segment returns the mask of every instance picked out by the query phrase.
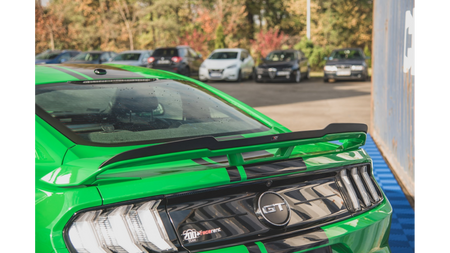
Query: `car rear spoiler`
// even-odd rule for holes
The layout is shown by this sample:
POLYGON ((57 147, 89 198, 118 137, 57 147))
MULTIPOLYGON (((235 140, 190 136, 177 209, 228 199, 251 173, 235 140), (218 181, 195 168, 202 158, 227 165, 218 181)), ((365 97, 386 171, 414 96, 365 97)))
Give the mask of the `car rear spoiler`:
MULTIPOLYGON (((332 134, 362 132, 367 133, 368 128, 366 124, 350 123, 334 123, 321 130, 301 131, 297 132, 283 133, 249 138, 237 139, 225 141, 219 141, 215 138, 211 136, 180 140, 131 150, 120 153, 107 160, 100 165, 99 169, 118 163, 134 159, 149 157, 172 153, 195 150, 201 149, 216 150, 227 149, 246 146, 250 146, 266 144, 273 144, 285 142, 296 141, 307 139, 320 138, 332 134)), ((347 141, 345 149, 347 148, 352 144, 358 146, 363 145, 365 141, 365 135, 364 139, 352 143, 347 141)), ((286 145, 275 145, 278 146, 293 146, 289 149, 284 151, 290 153, 283 156, 289 155, 296 143, 286 143, 286 145)), ((326 141, 338 140, 344 136, 337 138, 332 138, 328 140, 321 140, 326 141)))
MULTIPOLYGON (((128 169, 132 170, 140 166, 144 166, 183 160, 196 160, 206 158, 219 157, 225 161, 215 166, 229 167, 264 162, 272 162, 294 158, 329 154, 339 152, 355 150, 362 146, 366 142, 367 124, 340 124, 331 124, 321 130, 305 131, 275 134, 255 137, 226 140, 219 140, 211 136, 187 139, 169 142, 126 151, 105 159, 101 157, 78 159, 66 163, 42 178, 44 182, 61 187, 77 187, 81 185, 91 185, 96 184, 98 175, 114 169, 128 169), (331 142, 339 145, 326 145, 319 148, 310 147, 293 151, 297 147, 306 145, 331 142), (248 153, 271 150, 271 155, 249 158, 248 153), (98 168, 91 167, 98 160, 98 168), (75 167, 78 173, 72 173, 75 167), (69 179, 66 174, 72 175, 69 179), (57 180, 64 176, 63 180, 57 180)), ((129 179, 125 178, 118 178, 118 180, 137 180, 133 177, 129 179)), ((191 168, 179 168, 178 171, 191 168)))

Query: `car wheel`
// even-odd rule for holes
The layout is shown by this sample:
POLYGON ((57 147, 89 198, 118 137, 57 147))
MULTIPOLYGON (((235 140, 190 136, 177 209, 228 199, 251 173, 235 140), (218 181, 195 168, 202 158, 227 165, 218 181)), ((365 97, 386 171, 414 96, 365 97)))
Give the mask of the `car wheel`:
POLYGON ((257 76, 256 69, 253 69, 252 75, 252 79, 256 82, 260 82, 260 80, 258 80, 257 76))
POLYGON ((297 70, 294 75, 294 82, 296 83, 300 83, 301 79, 301 74, 300 70, 297 70))
POLYGON ((189 67, 187 67, 180 73, 185 76, 190 77, 191 75, 189 67))
POLYGON ((325 79, 327 78, 323 79, 324 82, 329 82, 329 79, 325 79))
POLYGON ((241 82, 242 80, 242 75, 241 70, 239 70, 237 80, 236 78, 236 82, 241 82))

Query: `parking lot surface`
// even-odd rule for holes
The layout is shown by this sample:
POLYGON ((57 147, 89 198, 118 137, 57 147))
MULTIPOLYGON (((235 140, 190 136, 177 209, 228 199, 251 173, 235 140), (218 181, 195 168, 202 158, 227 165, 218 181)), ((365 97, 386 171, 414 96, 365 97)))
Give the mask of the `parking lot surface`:
POLYGON ((349 81, 342 81, 326 83, 320 78, 313 78, 309 80, 303 80, 299 83, 257 83, 253 81, 244 81, 239 83, 233 82, 217 82, 209 81, 208 84, 223 91, 249 105, 292 130, 296 131, 322 129, 331 123, 365 123, 370 127, 370 120, 371 82, 349 81))

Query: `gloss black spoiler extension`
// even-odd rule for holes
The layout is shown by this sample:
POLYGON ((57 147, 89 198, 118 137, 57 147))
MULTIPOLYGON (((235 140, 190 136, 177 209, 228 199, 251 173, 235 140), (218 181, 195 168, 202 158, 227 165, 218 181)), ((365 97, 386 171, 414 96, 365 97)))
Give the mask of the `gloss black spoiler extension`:
POLYGON ((322 137, 329 134, 333 134, 353 132, 362 132, 367 133, 368 128, 366 124, 354 123, 332 123, 323 129, 319 130, 302 131, 255 137, 249 138, 237 139, 225 141, 219 141, 215 138, 211 136, 201 137, 181 140, 164 143, 146 147, 131 150, 120 153, 107 160, 100 165, 99 169, 111 164, 123 161, 140 158, 170 153, 201 149, 217 150, 245 146, 259 145, 261 144, 281 142, 322 137))

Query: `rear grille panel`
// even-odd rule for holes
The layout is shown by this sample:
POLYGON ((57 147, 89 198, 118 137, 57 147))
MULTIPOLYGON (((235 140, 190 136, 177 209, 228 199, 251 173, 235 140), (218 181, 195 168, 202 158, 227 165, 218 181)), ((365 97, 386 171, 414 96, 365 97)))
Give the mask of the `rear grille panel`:
MULTIPOLYGON (((366 207, 356 184, 351 175, 351 169, 355 166, 359 168, 362 164, 351 166, 329 169, 286 176, 243 183, 230 186, 219 187, 177 194, 167 195, 167 211, 173 223, 175 231, 186 249, 193 251, 235 245, 262 239, 308 230, 346 218, 372 208, 381 201, 381 194, 371 175, 370 177, 380 198, 376 203, 371 196, 371 206, 366 207), (282 195, 291 208, 291 218, 287 226, 283 228, 272 228, 264 225, 255 214, 255 201, 261 192, 271 191, 282 195), (349 179, 361 205, 359 210, 352 209, 352 203, 344 186, 339 173, 344 169, 348 170, 349 179)), ((364 164, 368 169, 370 174, 370 164, 364 164)), ((366 190, 370 194, 368 187, 364 183, 366 190)))

